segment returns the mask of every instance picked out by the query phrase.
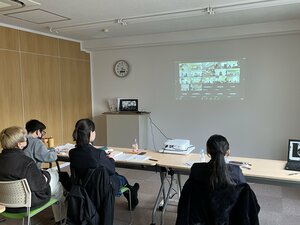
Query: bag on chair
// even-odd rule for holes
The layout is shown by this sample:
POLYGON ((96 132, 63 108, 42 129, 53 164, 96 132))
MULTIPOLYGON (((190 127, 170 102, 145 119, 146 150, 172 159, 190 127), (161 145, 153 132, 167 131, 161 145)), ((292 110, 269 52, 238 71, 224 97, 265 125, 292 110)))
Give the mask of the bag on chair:
POLYGON ((85 189, 85 187, 90 177, 89 175, 84 184, 84 185, 76 184, 72 186, 68 196, 67 222, 68 225, 98 225, 100 222, 99 215, 97 211, 95 206, 87 193, 85 189))

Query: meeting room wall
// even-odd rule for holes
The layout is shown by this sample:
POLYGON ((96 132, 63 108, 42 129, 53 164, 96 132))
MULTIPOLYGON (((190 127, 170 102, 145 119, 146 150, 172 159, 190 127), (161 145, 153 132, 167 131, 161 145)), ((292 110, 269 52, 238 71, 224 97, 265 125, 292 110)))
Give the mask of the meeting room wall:
POLYGON ((0 86, 0 129, 13 125, 24 126, 29 119, 38 119, 45 123, 47 127, 47 136, 53 136, 55 140, 55 144, 60 144, 72 141, 72 134, 75 122, 80 118, 85 117, 91 117, 92 113, 91 100, 90 67, 90 63, 89 54, 80 50, 80 43, 75 42, 23 31, 5 27, 0 27, 0 75, 1 79, 0 86))
MULTIPOLYGON (((255 157, 275 159, 286 159, 288 143, 289 138, 300 139, 300 106, 299 102, 300 92, 299 86, 300 82, 300 34, 282 35, 250 38, 165 46, 130 48, 125 49, 105 50, 92 53, 92 77, 93 115, 94 119, 101 118, 100 114, 108 110, 106 99, 117 97, 139 98, 139 109, 151 112, 151 117, 153 121, 168 138, 181 138, 190 139, 196 149, 205 148, 206 141, 211 134, 222 134, 228 138, 232 154, 236 156, 255 157), (245 100, 224 101, 182 100, 175 100, 175 79, 178 74, 175 61, 198 61, 225 60, 228 59, 246 59, 242 71, 245 80, 245 100), (130 67, 130 74, 125 78, 119 78, 113 74, 113 64, 120 59, 128 60, 130 67)), ((150 130, 149 135, 149 149, 160 149, 166 140, 153 125, 153 136, 150 130)), ((97 134, 100 141, 104 132, 99 129, 97 134)))

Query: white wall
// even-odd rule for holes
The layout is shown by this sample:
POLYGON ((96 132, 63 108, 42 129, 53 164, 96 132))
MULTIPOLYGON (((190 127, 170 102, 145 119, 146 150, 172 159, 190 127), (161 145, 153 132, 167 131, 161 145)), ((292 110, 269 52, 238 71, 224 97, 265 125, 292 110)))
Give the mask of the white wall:
MULTIPOLYGON (((232 155, 239 156, 279 159, 286 159, 288 142, 289 138, 300 138, 300 108, 299 104, 300 90, 300 34, 230 40, 170 46, 146 47, 113 50, 108 50, 92 53, 93 116, 97 117, 108 109, 105 99, 115 97, 138 97, 140 110, 150 111, 152 119, 162 130, 168 136, 172 138, 185 138, 190 139, 197 149, 204 147, 209 136, 216 133, 226 136, 230 142, 232 155), (245 101, 179 101, 175 100, 174 82, 176 74, 174 63, 176 61, 214 60, 233 59, 247 58, 244 72, 246 76, 245 95, 245 101), (116 77, 113 73, 113 64, 119 59, 125 59, 130 63, 131 69, 129 76, 123 79, 116 77)), ((156 146, 161 147, 165 140, 154 127, 154 134, 156 146)), ((152 141, 149 148, 153 149, 152 141)), ((102 132, 98 129, 98 135, 102 132)))

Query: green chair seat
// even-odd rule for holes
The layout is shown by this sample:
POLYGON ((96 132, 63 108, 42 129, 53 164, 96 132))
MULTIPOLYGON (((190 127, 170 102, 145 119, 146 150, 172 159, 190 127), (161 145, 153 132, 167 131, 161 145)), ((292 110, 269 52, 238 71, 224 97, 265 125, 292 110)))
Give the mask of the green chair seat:
MULTIPOLYGON (((45 209, 54 204, 58 201, 57 199, 53 198, 52 197, 49 201, 40 207, 32 210, 30 212, 30 217, 32 217, 34 216, 45 209)), ((2 216, 6 218, 13 219, 24 219, 22 218, 27 217, 27 212, 13 213, 4 211, 4 212, 0 214, 2 216)))

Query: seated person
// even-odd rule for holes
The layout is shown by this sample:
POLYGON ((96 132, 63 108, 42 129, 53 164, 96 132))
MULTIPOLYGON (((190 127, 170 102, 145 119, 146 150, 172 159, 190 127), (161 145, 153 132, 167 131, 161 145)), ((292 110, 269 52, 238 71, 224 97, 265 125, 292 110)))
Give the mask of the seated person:
MULTIPOLYGON (((40 170, 32 159, 24 154, 23 149, 27 144, 26 140, 26 136, 27 132, 24 128, 14 126, 5 129, 1 131, 0 136, 0 142, 3 149, 0 155, 0 163, 1 167, 0 172, 0 181, 8 181, 17 180, 21 179, 26 178, 30 188, 32 196, 31 197, 32 204, 31 207, 32 209, 37 208, 49 201, 51 196, 59 200, 62 200, 58 197, 58 193, 60 193, 62 188, 58 180, 58 176, 53 178, 48 171, 40 170)), ((58 205, 53 205, 52 207, 55 219, 56 223, 57 222, 63 219, 65 215, 65 210, 66 209, 62 208, 62 214, 60 214, 59 207, 58 205)), ((26 208, 19 208, 15 209, 11 208, 7 208, 7 212, 26 212, 26 208)))
POLYGON ((229 144, 226 138, 220 135, 212 135, 208 140, 206 145, 207 149, 207 153, 212 159, 207 163, 194 163, 191 169, 190 178, 196 179, 200 181, 205 184, 209 184, 213 188, 216 186, 223 186, 225 187, 229 185, 242 183, 246 183, 244 176, 239 166, 228 164, 226 164, 225 157, 229 156, 230 152, 229 148, 229 144))
MULTIPOLYGON (((120 187, 124 186, 128 187, 131 191, 131 196, 132 210, 138 205, 138 193, 139 185, 140 184, 136 183, 132 186, 130 185, 125 177, 116 173, 115 168, 115 163, 113 158, 103 150, 100 149, 93 146, 92 143, 95 139, 96 135, 94 122, 89 119, 82 119, 77 122, 73 134, 73 138, 76 142, 76 147, 70 150, 69 154, 70 160, 70 165, 71 169, 74 169, 76 176, 83 180, 87 173, 88 169, 95 168, 102 166, 106 168, 110 177, 113 187, 116 196, 122 195, 119 191, 120 187)), ((128 209, 129 207, 129 195, 126 191, 124 194, 128 201, 128 209)))
POLYGON ((46 130, 46 127, 43 123, 39 121, 34 119, 35 120, 31 120, 26 123, 26 129, 28 133, 27 140, 28 143, 27 146, 24 150, 25 155, 26 155, 34 160, 39 168, 41 167, 41 163, 44 162, 49 163, 53 162, 57 159, 57 155, 54 148, 47 149, 47 148, 44 144, 41 139, 43 138, 46 133, 45 128, 46 130))
POLYGON ((176 225, 198 225, 214 224, 243 225, 245 224, 258 225, 258 213, 260 208, 255 195, 246 181, 239 166, 226 164, 225 157, 229 155, 229 144, 226 138, 220 135, 213 135, 208 140, 206 145, 207 149, 207 153, 212 159, 207 163, 194 163, 191 169, 190 175, 182 190, 182 194, 179 201, 177 215, 176 225))

